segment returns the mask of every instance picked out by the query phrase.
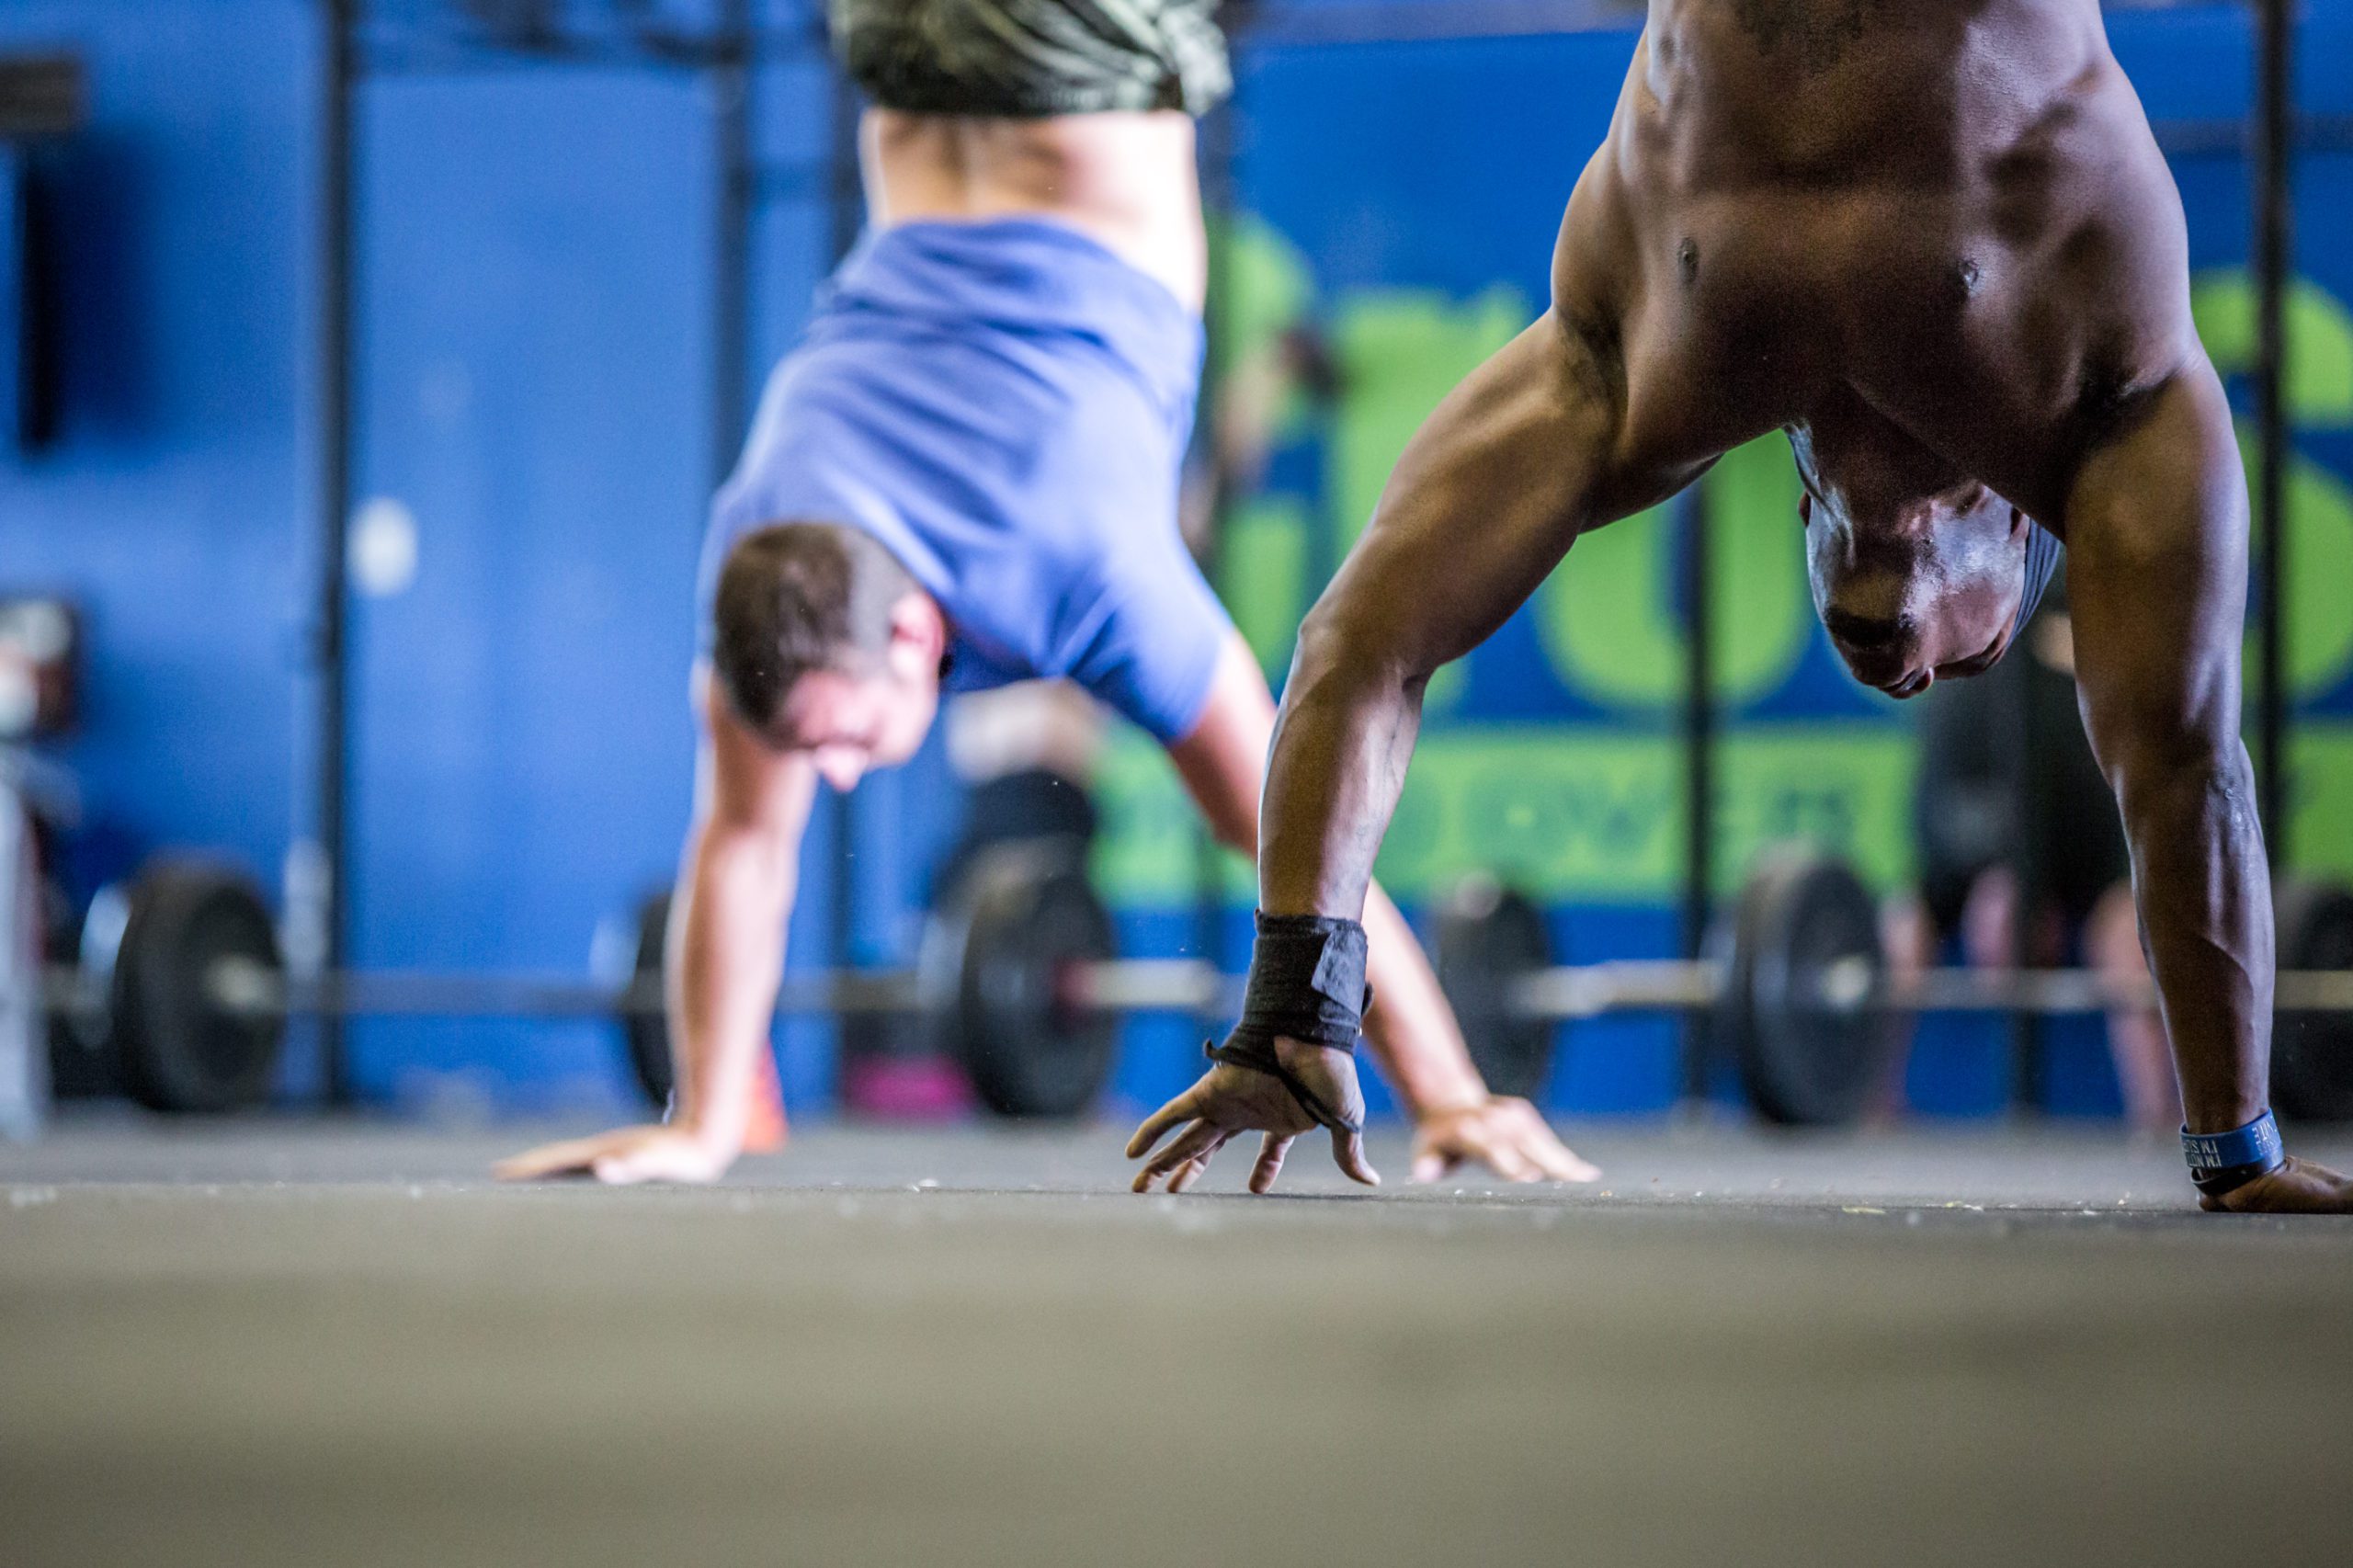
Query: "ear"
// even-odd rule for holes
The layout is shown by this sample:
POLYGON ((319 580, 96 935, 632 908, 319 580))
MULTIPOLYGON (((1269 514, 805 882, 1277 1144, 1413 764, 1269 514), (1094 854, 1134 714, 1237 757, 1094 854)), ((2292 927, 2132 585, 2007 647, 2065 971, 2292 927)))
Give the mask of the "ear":
POLYGON ((913 590, 898 598, 891 612, 891 642, 885 661, 892 676, 910 680, 921 673, 938 671, 949 634, 945 619, 936 601, 926 593, 913 590))

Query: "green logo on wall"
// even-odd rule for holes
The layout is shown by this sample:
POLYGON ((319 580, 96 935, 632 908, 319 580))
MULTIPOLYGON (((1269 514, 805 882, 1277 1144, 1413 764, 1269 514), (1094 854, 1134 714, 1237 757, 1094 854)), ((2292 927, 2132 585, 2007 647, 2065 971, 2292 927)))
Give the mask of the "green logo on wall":
MULTIPOLYGON (((1675 530, 1664 506, 1586 538, 1538 594, 1534 612, 1543 654, 1559 683, 1617 721, 1476 725, 1447 719, 1460 670, 1434 684, 1422 741, 1379 868, 1402 896, 1419 897, 1473 869, 1492 870, 1548 899, 1633 903, 1669 900, 1681 883, 1682 745, 1667 726, 1682 695, 1683 629, 1672 590, 1675 530)), ((1228 283, 1219 323, 1223 370, 1259 373, 1296 327, 1321 319, 1336 371, 1336 397, 1320 411, 1294 386, 1273 401, 1271 440, 1319 437, 1320 487, 1314 495, 1271 489, 1242 503, 1228 520, 1219 588, 1266 667, 1279 674, 1317 583, 1315 562, 1337 561, 1363 526, 1407 439, 1455 382, 1527 324, 1534 306, 1501 286, 1463 301, 1416 290, 1352 290, 1319 306, 1310 269, 1285 238, 1259 220, 1245 217, 1221 229, 1228 283)), ((1817 632, 1798 543, 1798 483, 1784 439, 1776 435, 1732 452, 1702 481, 1722 584, 1711 627, 1724 724, 1718 781, 1719 884, 1734 885, 1757 848, 1786 836, 1807 835, 1847 856, 1881 885, 1910 876, 1913 742, 1901 715, 1836 722, 1742 720, 1741 710, 1779 693, 1817 632)), ((2336 691, 2353 673, 2353 492, 2338 475, 2299 454, 2290 471, 2291 677, 2300 700, 2336 691)), ((1106 892, 1132 905, 1181 905, 1195 896, 1199 834, 1173 774, 1150 744, 1131 734, 1115 745, 1100 783, 1106 823, 1097 867, 1106 892)), ((2353 426, 2353 314, 2308 282, 2291 301, 2291 411, 2305 426, 2353 426)), ((2295 747, 2299 858, 2311 867, 2353 873, 2353 843, 2321 825, 2353 813, 2353 724, 2307 720, 2295 747)), ((2194 295, 2199 329, 2224 373, 2245 367, 2253 344, 2252 292, 2241 272, 2202 276, 2194 295)), ((1250 868, 1226 858, 1227 896, 1250 899, 1250 868)))

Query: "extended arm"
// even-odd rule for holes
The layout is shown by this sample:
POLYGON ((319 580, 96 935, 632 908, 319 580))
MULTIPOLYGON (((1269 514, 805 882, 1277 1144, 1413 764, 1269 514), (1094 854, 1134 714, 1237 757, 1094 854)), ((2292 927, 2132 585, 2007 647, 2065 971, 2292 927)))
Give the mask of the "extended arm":
MULTIPOLYGON (((2222 388, 2202 356, 2161 388, 2128 430, 2090 456, 2073 485, 2066 525, 2079 697, 2093 747, 2116 792, 2131 855, 2143 939, 2159 986, 2191 1131, 2214 1133, 2244 1126, 2266 1110, 2274 968, 2274 915, 2251 766, 2239 734, 2247 534, 2245 483, 2222 388)), ((2309 1207, 2313 1199, 2347 1203, 2344 1179, 2292 1161, 2287 1169, 2233 1195, 2224 1206, 2309 1207)))
POLYGON ((497 1174, 511 1180, 583 1172, 610 1182, 715 1179, 741 1153, 782 973, 786 928, 795 892, 800 845, 814 793, 815 773, 806 756, 772 751, 733 716, 704 667, 694 677, 694 702, 701 728, 695 815, 682 862, 669 938, 669 1006, 676 1088, 672 1119, 663 1126, 631 1128, 536 1149, 502 1164, 497 1174))
POLYGON ((670 937, 669 997, 678 1093, 671 1122, 732 1159, 740 1150, 753 1102, 759 1058, 766 1051, 784 965, 786 931, 797 886, 800 847, 815 790, 815 770, 806 756, 773 751, 735 719, 705 671, 697 671, 696 705, 702 722, 695 816, 683 861, 670 937))
POLYGON ((1417 733, 1422 695, 1431 674, 1488 637, 1541 584, 1580 532, 1635 506, 1611 503, 1618 425, 1609 371, 1558 312, 1549 312, 1472 374, 1443 402, 1404 450, 1366 532, 1303 623, 1268 762, 1260 862, 1261 904, 1269 913, 1359 916, 1378 846, 1393 812, 1417 733))
MULTIPOLYGON (((1321 915, 1382 923, 1387 901, 1368 902, 1372 861, 1399 797, 1429 675, 1489 635, 1544 579, 1581 531, 1654 500, 1672 481, 1647 487, 1621 483, 1615 375, 1561 314, 1550 312, 1463 381, 1422 426, 1400 460, 1369 528, 1304 624, 1268 760, 1259 853, 1260 906, 1271 915, 1321 915)), ((1267 1074, 1222 1064, 1143 1125, 1130 1150, 1142 1155, 1168 1128, 1194 1123, 1153 1156, 1137 1179, 1140 1187, 1163 1176, 1180 1187, 1234 1131, 1254 1127, 1267 1134, 1253 1187, 1270 1186, 1298 1108, 1267 1074)), ((1361 1105, 1347 1052, 1282 1041, 1284 1064, 1332 1108, 1361 1105)), ((1358 1180, 1373 1179, 1354 1133, 1334 1129, 1335 1156, 1358 1180)))
MULTIPOLYGON (((1526 1101, 1492 1096, 1470 1057, 1449 1004, 1404 917, 1376 882, 1368 889, 1364 918, 1370 938, 1369 976, 1377 999, 1364 1024, 1367 1040, 1416 1124, 1416 1175, 1431 1179, 1465 1160, 1480 1160, 1508 1179, 1591 1179, 1597 1173, 1563 1146, 1526 1101)), ((1171 757, 1219 843, 1245 854, 1257 852, 1259 802, 1274 716, 1274 702, 1255 657, 1238 632, 1229 631, 1204 712, 1191 733, 1170 748, 1171 757)))

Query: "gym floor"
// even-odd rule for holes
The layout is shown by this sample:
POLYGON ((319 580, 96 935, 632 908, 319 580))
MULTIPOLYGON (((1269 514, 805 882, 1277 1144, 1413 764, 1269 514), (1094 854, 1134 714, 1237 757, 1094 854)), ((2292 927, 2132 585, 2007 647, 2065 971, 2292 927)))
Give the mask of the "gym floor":
MULTIPOLYGON (((1362 1197, 1297 1154, 1284 1198, 1240 1197, 1241 1157, 1183 1199, 1128 1196, 1116 1130, 1035 1134, 817 1131, 719 1189, 499 1188, 483 1167, 529 1136, 255 1121, 193 1130, 128 1120, 77 1123, 0 1163, 0 1562, 46 1564, 709 1563, 2345 1563, 2353 1553, 2353 1222, 2197 1216, 2171 1152, 2099 1131, 1956 1131, 1794 1142, 1716 1126, 1571 1131, 1608 1176, 1593 1190, 1392 1187, 1362 1197)), ((1405 1163, 1394 1136, 1374 1151, 1392 1177, 1405 1163)))

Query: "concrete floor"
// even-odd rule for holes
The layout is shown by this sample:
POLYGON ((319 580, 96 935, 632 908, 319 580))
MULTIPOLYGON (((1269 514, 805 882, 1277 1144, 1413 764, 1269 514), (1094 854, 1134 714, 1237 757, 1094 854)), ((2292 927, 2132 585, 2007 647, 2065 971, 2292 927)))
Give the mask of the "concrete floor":
MULTIPOLYGON (((1237 1197, 1241 1158, 1183 1199, 1126 1196, 1116 1131, 1025 1136, 819 1131, 716 1190, 497 1189, 482 1167, 525 1137, 261 1122, 194 1130, 121 1121, 71 1126, 40 1147, 0 1151, 0 1564, 1121 1563, 2082 1564, 2353 1563, 2353 1223, 2195 1216, 2174 1155, 2099 1134, 1943 1133, 1792 1142, 1716 1129, 1582 1131, 1571 1140, 1609 1172, 1595 1190, 1390 1189, 1358 1198, 1296 1155, 1291 1198, 1237 1197)), ((1402 1176, 1394 1137, 1374 1155, 1402 1176)))

